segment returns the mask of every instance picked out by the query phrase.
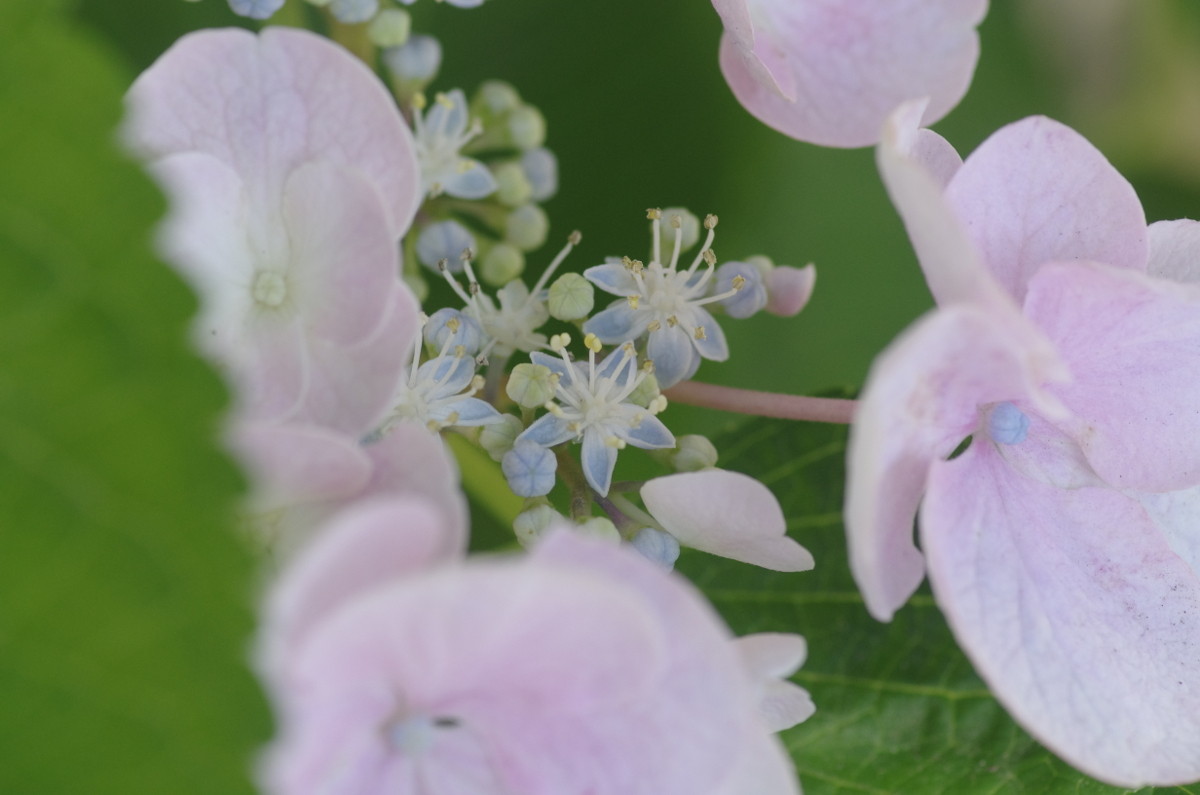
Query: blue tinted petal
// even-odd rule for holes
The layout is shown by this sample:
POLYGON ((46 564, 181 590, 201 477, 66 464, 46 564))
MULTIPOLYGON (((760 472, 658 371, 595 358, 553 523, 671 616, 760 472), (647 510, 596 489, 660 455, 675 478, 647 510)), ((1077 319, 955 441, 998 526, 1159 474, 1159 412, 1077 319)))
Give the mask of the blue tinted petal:
POLYGON ((698 366, 699 355, 694 347, 691 334, 678 327, 666 326, 650 333, 647 346, 647 357, 653 361, 655 374, 660 388, 665 389, 681 381, 698 366))
POLYGON ((533 364, 545 366, 558 376, 561 381, 569 378, 566 362, 558 355, 535 351, 530 354, 530 359, 533 364))
POLYGON ((609 293, 620 296, 628 296, 640 294, 640 290, 630 270, 620 263, 608 263, 587 268, 583 274, 585 278, 601 289, 609 293))
POLYGON ((593 333, 605 344, 619 344, 636 339, 644 333, 651 319, 651 313, 647 310, 633 310, 626 299, 622 299, 614 302, 584 323, 583 330, 587 333, 593 333))
POLYGON ((465 390, 475 374, 476 364, 471 356, 457 356, 449 355, 425 362, 418 368, 418 382, 429 384, 446 379, 443 383, 427 395, 431 398, 446 397, 457 394, 465 390))
POLYGON ((621 429, 621 436, 630 445, 645 449, 652 449, 673 448, 676 444, 675 437, 660 420, 643 409, 637 408, 637 412, 643 415, 640 421, 635 426, 631 423, 629 427, 621 429))
POLYGON ((461 89, 454 89, 445 95, 449 101, 448 106, 438 101, 431 103, 423 119, 423 125, 426 130, 431 131, 438 130, 441 137, 458 137, 466 130, 468 122, 467 106, 464 93, 461 89))
POLYGON ((497 182, 489 169, 479 161, 465 159, 461 162, 471 164, 468 169, 464 164, 463 169, 451 175, 444 177, 441 183, 443 191, 450 196, 466 199, 481 199, 493 193, 497 188, 497 182))
POLYGON ((458 345, 462 345, 467 355, 473 356, 483 347, 484 335, 476 320, 463 312, 450 308, 443 308, 434 313, 426 324, 423 333, 426 343, 438 352, 449 342, 451 351, 458 345), (458 321, 458 331, 452 332, 447 324, 452 320, 458 321))
POLYGON ((453 220, 446 220, 426 225, 417 235, 416 252, 418 261, 429 268, 436 269, 440 260, 446 260, 451 271, 456 272, 463 270, 461 256, 466 249, 475 249, 476 241, 471 232, 458 222, 453 220))
POLYGON ((568 428, 568 422, 551 414, 546 414, 534 422, 517 437, 518 440, 526 440, 545 447, 552 447, 577 437, 577 432, 568 428))
POLYGON ((703 327, 704 331, 703 339, 697 338, 693 329, 688 329, 691 334, 691 340, 695 348, 703 358, 715 361, 724 361, 728 359, 729 353, 727 342, 722 329, 713 316, 706 310, 700 307, 693 307, 691 314, 691 320, 694 325, 703 327))
POLYGON ((767 305, 769 297, 760 270, 751 264, 735 261, 722 264, 716 273, 716 283, 714 294, 724 293, 732 289, 734 279, 740 275, 745 281, 741 289, 734 295, 720 302, 730 317, 739 319, 748 318, 762 309, 767 305))
POLYGON ((597 366, 597 378, 615 378, 620 377, 617 383, 618 387, 623 387, 626 382, 638 372, 636 361, 636 353, 626 352, 624 345, 620 345, 609 353, 597 366), (630 358, 635 362, 632 366, 627 363, 630 358))
POLYGON ((500 412, 490 404, 480 399, 472 397, 466 397, 437 407, 430 412, 437 420, 444 422, 448 419, 451 413, 458 414, 457 419, 451 424, 466 427, 484 425, 500 420, 501 416, 500 412))
POLYGON ((582 445, 581 462, 585 478, 591 487, 602 496, 607 496, 618 453, 617 448, 607 443, 604 434, 598 430, 593 429, 585 432, 582 445))
POLYGON ((630 544, 640 553, 649 560, 666 571, 671 571, 680 554, 680 546, 677 540, 669 534, 656 529, 647 527, 643 529, 631 539, 630 544))
POLYGON ((283 6, 285 0, 229 0, 229 4, 232 10, 239 15, 255 19, 267 19, 283 6))

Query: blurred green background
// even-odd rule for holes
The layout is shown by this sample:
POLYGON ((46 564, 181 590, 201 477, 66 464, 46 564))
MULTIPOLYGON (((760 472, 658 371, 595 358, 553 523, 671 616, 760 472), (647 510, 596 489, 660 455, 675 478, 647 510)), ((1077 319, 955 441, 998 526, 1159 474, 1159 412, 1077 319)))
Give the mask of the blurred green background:
MULTIPOLYGON (((545 113, 549 127, 548 144, 560 158, 561 192, 545 206, 553 224, 550 244, 529 259, 535 274, 570 229, 582 229, 585 241, 567 265, 579 271, 609 255, 643 256, 648 245, 644 208, 677 205, 721 216, 715 248, 723 259, 766 253, 781 264, 817 263, 817 294, 802 315, 789 321, 765 315, 725 324, 733 355, 729 363, 704 363, 698 378, 752 388, 805 393, 861 384, 871 360, 900 330, 931 305, 908 242, 876 174, 872 150, 831 150, 800 143, 762 126, 736 103, 720 75, 716 55, 721 26, 710 4, 701 0, 575 0, 492 0, 471 11, 424 0, 413 5, 414 31, 437 34, 445 48, 444 70, 432 89, 473 88, 486 78, 506 79, 545 113)), ((1200 169, 1200 6, 1193 0, 1132 3, 1125 0, 1006 0, 994 3, 981 29, 982 55, 973 86, 960 106, 935 128, 966 154, 999 126, 1031 114, 1044 113, 1073 125, 1103 149, 1136 186, 1152 219, 1197 216, 1200 169)), ((78 16, 125 57, 132 75, 146 66, 179 35, 199 27, 245 24, 220 0, 79 0, 78 16)), ((677 406, 671 411, 672 429, 714 431, 727 420, 677 406)))

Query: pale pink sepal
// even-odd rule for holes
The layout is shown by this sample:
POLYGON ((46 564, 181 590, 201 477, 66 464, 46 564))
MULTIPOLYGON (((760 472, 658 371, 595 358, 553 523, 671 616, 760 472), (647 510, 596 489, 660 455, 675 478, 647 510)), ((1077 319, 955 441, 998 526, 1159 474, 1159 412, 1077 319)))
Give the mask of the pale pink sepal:
POLYGON ((969 85, 979 53, 978 36, 975 29, 987 11, 987 0, 712 0, 726 27, 720 50, 720 67, 735 96, 748 111, 766 124, 794 138, 826 146, 855 147, 877 143, 884 118, 901 102, 920 97, 932 97, 923 123, 935 123, 959 102, 969 85))
POLYGON ((800 269, 790 266, 777 266, 770 271, 767 286, 769 299, 765 311, 778 316, 790 317, 799 313, 808 303, 814 290, 817 273, 814 264, 809 264, 800 269))
POLYGON ((648 511, 682 545, 777 571, 802 571, 811 569, 814 564, 810 553, 786 535, 786 523, 778 502, 768 488, 756 480, 740 473, 716 469, 657 477, 644 485, 640 493, 648 511))
POLYGON ((260 203, 280 194, 291 171, 316 158, 352 169, 373 184, 383 200, 394 239, 408 227, 420 203, 420 174, 412 135, 382 82, 360 61, 324 37, 294 28, 268 28, 257 36, 241 29, 205 30, 185 35, 136 80, 127 97, 129 116, 124 130, 127 142, 143 157, 154 158, 187 151, 208 153, 222 160, 248 183, 251 202, 260 203))
POLYGON ((444 517, 435 508, 417 496, 360 500, 336 516, 290 564, 285 575, 269 596, 265 625, 270 631, 264 638, 263 663, 269 671, 283 666, 288 655, 297 653, 307 632, 353 598, 396 579, 462 556, 462 534, 446 526, 444 517))
POLYGON ((366 453, 355 440, 323 427, 307 425, 277 425, 259 422, 238 422, 229 429, 229 444, 252 478, 254 489, 251 499, 254 511, 267 513, 284 510, 299 505, 343 500, 364 490, 371 480, 372 464, 366 453))
POLYGON ((870 371, 849 433, 845 514, 851 569, 872 615, 886 621, 917 587, 925 573, 921 555, 913 543, 913 522, 931 464, 950 455, 957 445, 981 425, 980 406, 991 402, 1021 400, 1037 394, 1046 372, 1040 351, 1024 346, 1008 318, 965 303, 930 313, 909 328, 877 358, 870 371))
POLYGON ((1200 486, 1187 489, 1162 493, 1128 492, 1129 496, 1137 500, 1176 554, 1195 571, 1200 572, 1200 486))
POLYGON ((958 459, 935 466, 921 516, 921 537, 936 598, 960 643, 992 690, 1013 716, 1043 744, 1089 775, 1122 787, 1182 784, 1200 779, 1200 661, 1197 651, 1200 586, 1196 571, 1179 557, 1137 501, 1111 489, 1060 489, 1020 476, 997 455, 994 444, 975 444, 958 459))
POLYGON ((762 696, 760 711, 767 728, 773 732, 783 731, 808 719, 815 711, 815 705, 806 690, 786 680, 800 668, 807 656, 807 647, 803 637, 793 634, 759 633, 737 638, 734 643, 751 676, 758 682, 762 696))
POLYGON ((1050 389, 1072 413, 1059 426, 1078 441, 1092 467, 1110 486, 1147 491, 1171 491, 1200 483, 1200 410, 1200 340, 1200 286, 1156 279, 1134 270, 1084 262, 1045 264, 1030 283, 1025 313, 1054 343, 1074 375, 1073 381, 1050 389))
POLYGON ((1154 222, 1148 229, 1150 254, 1147 271, 1150 275, 1175 281, 1193 283, 1200 282, 1200 222, 1187 219, 1154 222))
POLYGON ((1146 220, 1135 190, 1094 146, 1072 129, 1044 117, 1031 117, 1001 128, 980 145, 966 160, 946 188, 945 196, 992 274, 1017 302, 1023 302, 1028 281, 1046 262, 1084 259, 1144 271, 1147 263, 1146 220))

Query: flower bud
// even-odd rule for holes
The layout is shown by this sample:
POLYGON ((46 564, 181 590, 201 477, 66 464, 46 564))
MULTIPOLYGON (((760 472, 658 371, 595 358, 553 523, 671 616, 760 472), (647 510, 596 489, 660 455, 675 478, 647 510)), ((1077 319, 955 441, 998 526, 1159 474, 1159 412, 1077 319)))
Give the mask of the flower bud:
POLYGON ((428 349, 432 355, 436 355, 449 345, 451 351, 461 345, 465 354, 473 356, 481 349, 485 341, 484 333, 475 319, 460 311, 452 308, 443 308, 434 313, 425 324, 423 334, 428 349))
POLYGON ((559 277, 549 288, 547 307, 552 317, 564 321, 571 321, 588 317, 594 306, 594 287, 579 273, 566 273, 559 277))
POLYGON ((513 145, 522 150, 530 150, 542 146, 545 141, 546 131, 546 125, 544 117, 538 109, 531 105, 526 104, 518 107, 511 112, 508 119, 508 130, 510 139, 513 145))
POLYGON ((532 197, 535 201, 542 202, 550 198, 558 191, 558 164, 555 155, 549 150, 543 147, 537 147, 523 153, 520 163, 525 175, 532 187, 532 197))
POLYGON ((499 80, 488 80, 481 84, 476 94, 475 99, 481 115, 496 117, 509 113, 520 106, 521 100, 517 90, 509 83, 499 80))
POLYGON ((522 252, 515 246, 502 242, 491 246, 484 255, 480 263, 480 277, 486 282, 493 285, 503 285, 519 277, 525 266, 525 258, 522 252))
POLYGON ((428 224, 418 234, 416 245, 416 252, 418 260, 427 267, 436 270, 443 259, 447 262, 447 266, 453 273, 463 270, 461 257, 464 251, 476 249, 476 238, 465 226, 454 220, 445 220, 428 224))
POLYGON ((366 22, 376 15, 379 9, 379 0, 332 0, 329 7, 332 14, 338 21, 347 24, 356 24, 366 22))
POLYGON ((737 287, 737 292, 719 301, 729 316, 738 319, 748 318, 764 308, 768 302, 768 293, 760 270, 752 264, 732 260, 720 266, 717 271, 714 294, 726 293, 737 287))
POLYGON ((411 35, 403 46, 386 48, 382 54, 384 63, 391 74, 398 92, 401 96, 409 97, 425 89, 435 78, 440 68, 442 57, 441 45, 436 38, 426 35, 411 35))
POLYGON ((696 245, 700 238, 701 228, 701 223, 698 217, 685 208, 675 207, 670 207, 662 210, 663 227, 662 232, 664 246, 669 251, 674 246, 675 234, 682 235, 681 250, 687 250, 696 245), (676 217, 680 226, 676 229, 675 222, 676 217))
POLYGON ((525 547, 530 547, 542 536, 550 525, 557 521, 566 520, 563 516, 543 501, 538 501, 517 515, 513 522, 513 529, 519 543, 525 547))
POLYGON ((670 456, 671 465, 678 472, 692 472, 714 467, 718 459, 718 452, 710 440, 700 435, 685 435, 677 438, 676 450, 670 456))
POLYGON ((519 405, 525 408, 537 408, 552 400, 556 391, 556 378, 553 372, 545 366, 529 363, 516 364, 506 384, 506 394, 519 405))
POLYGON ((513 492, 519 496, 528 497, 542 496, 550 492, 555 484, 557 463, 553 452, 531 441, 523 440, 515 443, 512 449, 504 455, 501 461, 501 468, 513 492))
POLYGON ((507 241, 523 251, 532 251, 543 245, 547 237, 549 229, 549 221, 544 211, 535 204, 526 204, 518 207, 509 214, 505 222, 506 237, 507 241))
POLYGON ((786 317, 793 316, 802 310, 810 298, 815 286, 816 273, 815 266, 811 263, 802 268, 796 268, 789 266, 779 266, 772 271, 767 283, 769 299, 766 309, 770 313, 786 317))
POLYGON ((673 570, 674 565, 680 554, 680 546, 677 540, 669 534, 657 529, 647 527, 642 529, 631 539, 630 544, 640 553, 654 564, 667 571, 673 570))
POLYGON ((237 14, 249 18, 263 20, 269 18, 284 5, 284 0, 229 0, 229 6, 237 14))
POLYGON ((620 534, 613 522, 606 517, 592 517, 577 525, 576 530, 581 534, 616 544, 620 542, 620 534))
POLYGON ((531 201, 533 189, 519 163, 510 162, 497 165, 493 173, 498 186, 496 197, 499 202, 507 206, 516 207, 531 201))
POLYGON ((370 41, 376 46, 381 48, 398 47, 403 45, 408 40, 411 30, 411 18, 407 11, 391 8, 381 11, 370 23, 367 30, 370 41))
POLYGON ((479 443, 494 461, 500 462, 506 453, 510 451, 517 436, 523 431, 525 426, 520 419, 510 414, 500 414, 500 420, 482 426, 478 438, 479 443))
POLYGON ((630 403, 646 408, 660 396, 661 392, 656 377, 651 373, 646 376, 630 394, 627 399, 630 403))

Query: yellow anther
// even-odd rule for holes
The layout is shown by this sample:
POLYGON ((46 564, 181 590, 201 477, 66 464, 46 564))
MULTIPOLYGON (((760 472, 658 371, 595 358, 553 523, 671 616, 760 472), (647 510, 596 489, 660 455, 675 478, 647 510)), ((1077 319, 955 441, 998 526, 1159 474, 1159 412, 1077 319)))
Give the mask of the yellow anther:
POLYGON ((710 265, 715 265, 717 260, 715 253, 712 249, 705 249, 702 253, 702 257, 706 264, 710 265))
POLYGON ((746 280, 743 276, 738 275, 733 278, 732 283, 732 289, 736 290, 740 290, 745 286, 746 280))
POLYGON ((707 214, 703 223, 705 229, 710 230, 714 229, 718 223, 718 217, 713 214, 707 214))
POLYGON ((483 388, 485 384, 485 378, 481 375, 476 375, 472 378, 471 385, 471 389, 475 391, 479 391, 483 388))
POLYGON ((679 214, 675 214, 670 217, 669 221, 672 228, 676 229, 680 229, 682 226, 682 218, 679 214))
POLYGON ((655 366, 653 360, 646 359, 641 366, 641 368, 645 373, 649 374, 654 372, 655 366))
POLYGON ((657 319, 647 325, 647 330, 652 332, 661 329, 661 324, 657 319))
POLYGON ((594 333, 588 333, 584 339, 584 345, 586 348, 594 353, 598 353, 602 348, 602 343, 594 333))
POLYGON ((568 237, 568 241, 571 245, 576 246, 580 244, 582 239, 581 232, 577 230, 573 230, 568 237))
POLYGON ((452 426, 458 423, 461 415, 457 412, 452 412, 448 416, 445 422, 445 426, 452 426))
POLYGON ((659 414, 667 408, 668 402, 665 395, 660 394, 651 401, 648 407, 649 411, 653 414, 659 414))
POLYGON ((437 421, 433 420, 429 420, 426 424, 427 429, 432 432, 437 432, 440 430, 441 426, 437 421))
POLYGON ((549 343, 551 349, 557 352, 561 352, 569 346, 571 339, 570 335, 566 333, 559 333, 561 334, 556 334, 551 337, 549 343))
POLYGON ((627 342, 622 345, 622 351, 628 355, 635 355, 635 348, 632 342, 627 342))
POLYGON ((615 436, 610 436, 605 439, 605 444, 610 447, 620 450, 626 447, 625 441, 615 436))
POLYGON ((661 209, 657 208, 651 208, 647 210, 647 219, 652 220, 657 220, 661 219, 662 215, 661 209))
POLYGON ((465 355, 466 351, 465 346, 461 345, 455 346, 454 353, 455 358, 461 358, 465 355))
POLYGON ((630 308, 635 310, 639 308, 640 296, 636 295, 632 295, 627 297, 628 305, 629 303, 630 308))
POLYGON ((467 173, 473 169, 475 165, 473 161, 466 159, 460 159, 457 165, 457 173, 462 174, 467 173))
POLYGON ((448 95, 442 92, 438 92, 435 96, 435 101, 444 108, 451 109, 455 106, 452 101, 448 96, 448 95))
POLYGON ((696 326, 694 329, 694 336, 696 340, 706 340, 707 338, 706 332, 704 326, 696 326))
POLYGON ((630 427, 635 429, 639 427, 642 423, 647 415, 645 413, 639 412, 632 417, 630 421, 630 427))
POLYGON ((637 259, 631 261, 628 267, 635 273, 639 273, 643 271, 644 267, 643 262, 637 259))
POLYGON ((670 315, 667 319, 668 326, 673 328, 677 326, 679 322, 677 317, 674 315, 670 315))
POLYGON ((556 417, 562 418, 564 416, 564 412, 559 405, 552 401, 547 401, 544 405, 544 407, 548 412, 556 417))
POLYGON ((579 432, 581 427, 578 422, 571 422, 567 424, 567 429, 572 432, 577 433, 579 432))
MULTIPOLYGON (((452 333, 456 333, 459 331, 461 324, 457 317, 451 317, 446 323, 446 327, 449 328, 452 333)), ((428 316, 424 316, 422 323, 428 320, 428 316)))
POLYGON ((448 260, 445 258, 441 258, 443 259, 438 260, 437 265, 438 270, 444 272, 448 269, 448 260))
POLYGON ((424 110, 428 103, 424 94, 418 91, 412 98, 411 103, 413 108, 419 111, 424 110))
POLYGON ((465 262, 474 260, 475 254, 473 250, 469 247, 463 250, 460 254, 460 260, 465 262))

